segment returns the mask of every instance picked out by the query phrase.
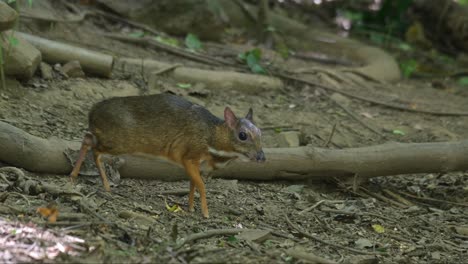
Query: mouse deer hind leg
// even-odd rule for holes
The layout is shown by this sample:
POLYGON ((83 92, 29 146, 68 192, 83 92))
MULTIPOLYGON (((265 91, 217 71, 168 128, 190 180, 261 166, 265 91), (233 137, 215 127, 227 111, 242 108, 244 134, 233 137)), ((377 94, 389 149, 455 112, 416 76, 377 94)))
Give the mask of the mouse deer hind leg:
POLYGON ((94 146, 94 135, 89 132, 84 136, 79 153, 78 159, 76 161, 72 171, 71 170, 70 177, 73 183, 74 182, 75 182, 77 178, 81 168, 81 166, 86 157, 87 152, 94 146))
POLYGON ((104 188, 107 192, 110 192, 110 185, 106 175, 105 170, 103 164, 101 160, 102 153, 99 152, 95 150, 93 150, 94 157, 95 161, 95 163, 99 171, 99 173, 101 177, 104 188))
POLYGON ((81 147, 78 158, 72 171, 70 175, 72 182, 75 182, 78 175, 80 171, 81 166, 84 161, 86 157, 87 152, 91 149, 93 151, 95 163, 99 171, 100 176, 101 176, 104 187, 106 191, 110 191, 110 187, 101 159, 101 153, 94 149, 93 149, 96 145, 96 138, 92 133, 88 132, 83 139, 81 147))

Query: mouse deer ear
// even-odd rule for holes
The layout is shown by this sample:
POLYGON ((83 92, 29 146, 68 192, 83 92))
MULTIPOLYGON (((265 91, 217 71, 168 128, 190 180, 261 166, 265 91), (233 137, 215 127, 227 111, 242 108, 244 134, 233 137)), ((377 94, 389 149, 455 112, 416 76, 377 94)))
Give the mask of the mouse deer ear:
POLYGON ((224 117, 225 121, 229 128, 234 129, 236 128, 237 122, 238 121, 236 116, 235 115, 229 107, 226 107, 224 111, 224 117))
POLYGON ((252 122, 253 122, 253 109, 251 108, 249 108, 249 110, 245 118, 252 122))

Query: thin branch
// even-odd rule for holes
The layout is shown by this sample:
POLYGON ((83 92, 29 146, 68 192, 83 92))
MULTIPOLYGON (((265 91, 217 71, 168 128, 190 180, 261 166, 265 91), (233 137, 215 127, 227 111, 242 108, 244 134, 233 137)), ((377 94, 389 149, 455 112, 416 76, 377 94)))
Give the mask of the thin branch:
POLYGON ((371 252, 363 251, 348 247, 344 246, 334 243, 323 240, 302 230, 297 226, 291 222, 291 221, 286 214, 285 216, 286 220, 289 225, 298 232, 304 236, 314 240, 320 243, 333 247, 347 250, 351 252, 363 255, 388 255, 387 253, 383 252, 371 252))
POLYGON ((397 191, 398 193, 403 195, 409 197, 420 200, 432 202, 444 203, 458 206, 467 207, 468 207, 468 204, 464 203, 460 203, 443 200, 435 199, 436 198, 422 197, 417 196, 401 191, 397 191))
POLYGON ((328 146, 330 143, 336 130, 337 124, 339 123, 335 122, 333 126, 331 131, 327 140, 324 144, 323 147, 326 147, 324 148, 328 147, 328 146))
POLYGON ((251 229, 240 229, 236 228, 234 229, 220 229, 208 230, 204 232, 195 233, 188 236, 183 239, 175 248, 177 249, 188 243, 201 239, 213 237, 214 236, 235 235, 242 232, 247 231, 251 231, 251 229))
POLYGON ((380 218, 386 220, 390 222, 398 222, 397 220, 389 218, 385 216, 378 214, 374 213, 362 212, 353 212, 341 210, 338 210, 332 209, 323 208, 319 211, 333 213, 337 214, 341 214, 355 216, 371 216, 380 218))
POLYGON ((335 92, 352 98, 371 103, 384 106, 391 108, 405 111, 422 113, 435 115, 446 116, 468 116, 468 112, 436 111, 421 109, 416 109, 405 106, 392 104, 387 102, 381 101, 377 99, 364 97, 364 96, 354 94, 350 92, 345 91, 331 87, 315 82, 296 77, 291 76, 281 73, 277 72, 275 75, 282 78, 290 81, 294 81, 310 85, 317 87, 335 92))

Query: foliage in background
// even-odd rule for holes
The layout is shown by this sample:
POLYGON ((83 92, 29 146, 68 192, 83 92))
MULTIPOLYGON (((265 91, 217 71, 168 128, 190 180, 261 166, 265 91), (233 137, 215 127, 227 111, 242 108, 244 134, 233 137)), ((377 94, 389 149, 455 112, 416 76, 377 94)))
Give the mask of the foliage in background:
POLYGON ((265 69, 261 66, 260 61, 261 61, 262 53, 260 49, 256 48, 253 49, 248 51, 244 53, 239 54, 238 57, 241 61, 245 62, 253 73, 263 74, 267 74, 266 73, 265 69))
POLYGON ((190 33, 186 36, 185 40, 185 44, 188 49, 192 51, 197 51, 202 49, 202 44, 200 40, 196 35, 190 33))

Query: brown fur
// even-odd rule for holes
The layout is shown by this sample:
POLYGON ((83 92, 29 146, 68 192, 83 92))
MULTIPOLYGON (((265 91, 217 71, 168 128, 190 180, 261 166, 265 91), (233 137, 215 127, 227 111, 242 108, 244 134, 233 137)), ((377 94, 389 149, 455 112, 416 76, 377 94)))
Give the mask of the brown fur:
POLYGON ((124 154, 141 154, 164 157, 184 167, 191 180, 189 199, 189 208, 193 210, 193 200, 195 188, 200 192, 203 215, 208 218, 208 209, 206 203, 205 188, 200 176, 199 166, 201 162, 206 161, 211 167, 215 168, 217 163, 225 162, 234 158, 214 154, 209 152, 210 148, 218 151, 238 153, 252 157, 253 153, 261 152, 260 135, 253 135, 249 127, 243 127, 242 123, 253 124, 245 119, 235 119, 236 128, 231 127, 222 120, 213 115, 209 111, 178 96, 167 94, 160 94, 156 95, 112 98, 95 105, 89 113, 89 127, 90 133, 84 139, 79 158, 71 174, 72 178, 76 178, 87 150, 92 148, 106 190, 110 190, 108 182, 100 161, 100 155, 105 154, 117 155, 124 154), (241 142, 237 137, 240 130, 248 132, 251 136, 248 141, 241 142))

